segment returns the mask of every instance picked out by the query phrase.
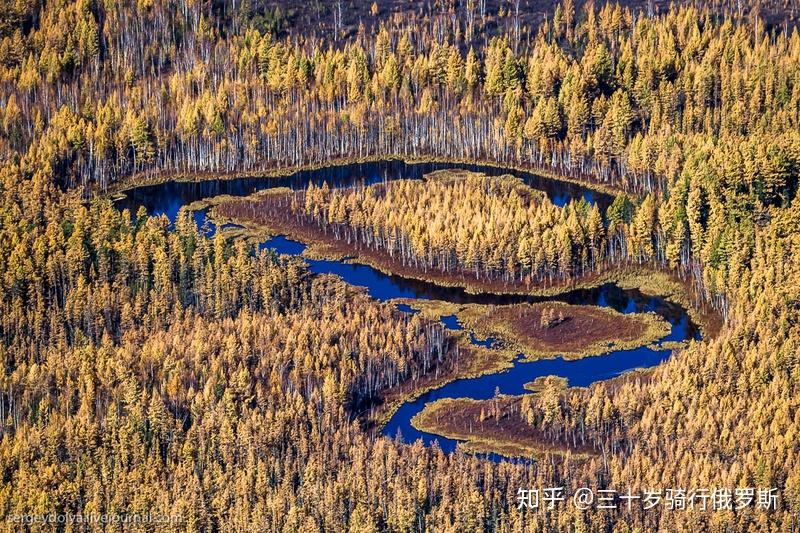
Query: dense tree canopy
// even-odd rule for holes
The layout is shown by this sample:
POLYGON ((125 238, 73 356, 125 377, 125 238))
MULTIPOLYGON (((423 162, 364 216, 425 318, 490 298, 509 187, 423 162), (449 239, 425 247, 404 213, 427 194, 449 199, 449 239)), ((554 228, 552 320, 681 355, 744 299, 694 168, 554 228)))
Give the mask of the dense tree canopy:
POLYGON ((656 13, 615 4, 577 6, 566 0, 538 27, 521 24, 512 2, 445 2, 441 15, 411 10, 391 17, 381 1, 363 10, 372 23, 347 33, 340 10, 330 36, 291 31, 291 15, 260 2, 125 1, 0 1, 0 514, 161 512, 181 516, 180 529, 197 530, 342 531, 793 530, 800 507, 800 365, 797 357, 800 291, 797 178, 800 167, 800 33, 793 27, 773 28, 724 0, 706 8, 676 6, 656 13), (473 276, 537 285, 631 263, 670 269, 690 280, 727 321, 718 337, 691 344, 644 378, 597 384, 587 389, 547 389, 514 402, 514 413, 562 449, 526 463, 501 462, 394 441, 363 425, 360 415, 401 384, 412 387, 453 364, 458 352, 443 326, 378 303, 337 279, 311 276, 304 262, 257 251, 243 241, 204 235, 184 211, 172 227, 166 218, 117 210, 102 192, 174 174, 247 172, 349 159, 385 156, 480 160, 532 168, 616 190, 619 194, 606 213, 580 200, 561 208, 514 180, 468 177, 453 181, 407 181, 342 191, 310 187, 283 210, 358 246, 377 246, 422 269, 461 269, 473 276), (781 506, 774 512, 736 513, 558 509, 522 513, 515 507, 519 487, 777 487, 781 506), (598 452, 588 458, 574 458, 570 450, 579 443, 598 452))

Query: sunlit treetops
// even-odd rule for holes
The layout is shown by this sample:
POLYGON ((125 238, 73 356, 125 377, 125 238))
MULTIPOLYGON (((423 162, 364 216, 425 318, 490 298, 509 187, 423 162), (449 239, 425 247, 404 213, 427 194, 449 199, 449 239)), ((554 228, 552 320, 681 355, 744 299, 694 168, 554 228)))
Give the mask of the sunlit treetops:
POLYGON ((3 110, 0 151, 27 153, 31 164, 56 166, 59 181, 107 184, 137 171, 239 171, 367 155, 441 156, 514 162, 600 180, 637 190, 662 189, 678 179, 684 160, 701 145, 723 151, 748 139, 758 139, 757 145, 780 144, 784 133, 797 131, 800 94, 796 84, 800 39, 796 31, 768 33, 764 24, 736 24, 696 8, 674 8, 654 17, 613 4, 583 9, 567 6, 540 31, 500 33, 487 39, 466 39, 466 13, 424 24, 410 19, 372 26, 351 40, 304 39, 296 34, 284 38, 237 22, 232 27, 200 4, 177 8, 158 4, 124 8, 78 2, 57 10, 53 6, 37 7, 35 22, 7 34, 0 45, 0 76, 10 98, 3 110), (38 151, 30 144, 37 132, 42 132, 38 151), (179 25, 181 32, 169 31, 167 19, 179 25))
POLYGON ((287 30, 288 17, 221 10, 215 2, 19 2, 0 4, 0 472, 0 508, 4 514, 149 512, 180 515, 186 531, 264 528, 273 531, 373 531, 789 530, 796 525, 800 488, 797 442, 800 429, 797 200, 800 34, 768 28, 759 18, 733 20, 698 8, 676 7, 655 15, 612 4, 579 9, 566 0, 541 28, 514 24, 514 11, 450 10, 440 17, 393 16, 347 34, 340 20, 330 35, 308 37, 287 30), (171 228, 166 218, 121 212, 105 199, 85 200, 95 190, 177 173, 234 172, 388 155, 486 160, 554 172, 624 190, 605 213, 579 201, 560 208, 507 182, 412 182, 348 191, 310 189, 299 194, 292 215, 334 230, 357 245, 380 246, 423 268, 465 268, 470 275, 542 280, 577 275, 605 260, 668 267, 693 279, 728 320, 720 335, 678 351, 653 373, 566 391, 552 386, 511 404, 510 415, 567 453, 545 454, 532 463, 499 463, 418 444, 402 445, 361 426, 361 414, 399 383, 409 387, 460 362, 442 326, 375 302, 332 279, 312 277, 303 262, 253 250, 247 243, 205 238, 184 212, 171 228), (782 493, 779 511, 766 513, 574 510, 521 513, 515 508, 518 488, 778 487, 782 493), (588 460, 575 461, 568 450, 580 445, 596 451, 588 460))

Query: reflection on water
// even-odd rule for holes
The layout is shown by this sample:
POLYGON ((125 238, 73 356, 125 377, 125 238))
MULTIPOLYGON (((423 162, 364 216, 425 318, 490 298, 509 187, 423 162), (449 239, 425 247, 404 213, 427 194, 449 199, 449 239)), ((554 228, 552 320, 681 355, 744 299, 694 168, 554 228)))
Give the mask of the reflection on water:
MULTIPOLYGON (((624 290, 613 284, 606 284, 600 287, 573 290, 550 297, 519 294, 470 293, 459 287, 444 287, 431 282, 386 274, 366 265, 330 260, 305 259, 314 274, 336 274, 349 284, 366 288, 372 298, 383 301, 401 298, 439 300, 460 304, 505 305, 520 303, 535 303, 545 301, 558 301, 575 305, 588 304, 611 308, 623 313, 654 311, 668 320, 686 319, 686 312, 681 306, 658 297, 645 295, 636 289, 624 290)), ((263 249, 270 249, 279 254, 301 255, 306 247, 303 243, 291 240, 283 236, 278 236, 269 239, 259 246, 263 249)), ((444 324, 453 329, 460 328, 455 317, 443 317, 444 324)), ((692 336, 698 329, 692 326, 692 336)))
MULTIPOLYGON (((596 288, 574 290, 551 298, 520 295, 471 294, 459 288, 442 287, 428 282, 387 275, 368 266, 324 260, 307 260, 313 273, 337 274, 352 285, 365 286, 372 297, 382 301, 398 298, 435 299, 458 303, 474 303, 490 305, 504 305, 523 302, 558 301, 576 305, 594 305, 611 308, 621 313, 656 312, 671 324, 671 332, 659 342, 699 339, 701 334, 681 306, 657 297, 644 295, 639 290, 624 290, 613 284, 606 284, 596 288)), ((479 377, 457 380, 425 394, 415 400, 402 405, 383 429, 384 434, 394 437, 399 433, 407 443, 421 438, 427 445, 436 440, 444 451, 453 451, 457 441, 417 430, 411 424, 411 419, 424 408, 425 404, 443 398, 468 398, 483 400, 492 398, 497 388, 501 393, 517 395, 529 393, 523 386, 540 376, 555 375, 567 378, 571 386, 586 386, 596 381, 612 378, 632 369, 654 366, 666 359, 672 352, 645 346, 627 350, 612 350, 605 354, 571 361, 558 358, 528 362, 517 359, 510 370, 479 377)), ((270 239, 261 245, 280 254, 299 255, 305 249, 303 244, 281 236, 270 239)), ((446 328, 458 330, 463 328, 454 315, 440 317, 446 328)), ((478 340, 470 333, 472 344, 488 347, 493 345, 495 339, 478 340)), ((414 312, 408 305, 397 305, 401 311, 414 312)))
MULTIPOLYGON (((594 305, 611 308, 623 313, 655 312, 671 323, 671 333, 658 342, 700 339, 699 329, 689 319, 685 308, 658 297, 647 296, 636 290, 624 290, 611 283, 596 288, 575 290, 553 297, 483 293, 471 294, 460 288, 443 287, 432 283, 385 274, 368 266, 337 261, 306 259, 313 274, 336 274, 350 284, 365 287, 373 298, 383 301, 399 298, 432 299, 458 303, 498 305, 554 300, 576 305, 594 305)), ((540 376, 555 375, 565 377, 571 386, 586 386, 596 381, 612 378, 628 370, 656 365, 668 357, 671 351, 641 347, 629 350, 611 350, 607 354, 571 361, 562 358, 525 362, 518 358, 509 370, 485 376, 454 381, 401 406, 383 429, 384 434, 394 437, 400 434, 407 443, 420 438, 427 444, 437 441, 446 452, 454 449, 456 441, 416 430, 409 421, 429 402, 444 398, 490 399, 498 389, 503 394, 523 394, 529 392, 522 386, 540 376)), ((301 190, 311 183, 343 187, 359 184, 371 184, 401 178, 417 179, 434 170, 456 168, 478 171, 493 175, 507 173, 505 169, 478 165, 458 165, 439 163, 406 164, 400 161, 382 161, 298 172, 284 178, 246 178, 198 182, 171 182, 133 189, 116 204, 120 209, 130 209, 133 215, 143 205, 150 215, 166 215, 173 223, 180 208, 192 202, 222 194, 240 196, 271 187, 289 187, 301 190)), ((512 171, 536 189, 543 190, 554 203, 562 206, 574 198, 583 198, 590 203, 596 202, 604 212, 612 199, 608 196, 576 185, 552 180, 531 174, 512 171)), ((280 254, 301 255, 305 248, 304 244, 278 235, 259 245, 280 254)), ((192 213, 199 227, 204 227, 210 236, 216 229, 202 209, 192 213)), ((463 329, 455 316, 442 316, 441 321, 448 329, 463 329)), ((471 334, 473 344, 490 347, 495 343, 494 339, 478 340, 471 334)), ((413 309, 406 305, 397 305, 401 311, 413 313, 413 309)), ((225 224, 223 229, 237 225, 225 224)))
POLYGON ((319 185, 326 181, 331 187, 345 187, 363 184, 368 185, 398 179, 420 179, 431 171, 453 168, 482 172, 488 175, 499 175, 511 173, 521 178, 534 189, 544 191, 553 203, 562 207, 572 199, 584 198, 590 203, 597 203, 603 214, 613 199, 609 195, 575 184, 553 180, 529 172, 511 171, 498 167, 479 165, 436 163, 406 163, 402 161, 379 161, 374 162, 336 166, 313 170, 300 171, 285 177, 220 179, 195 182, 171 182, 135 188, 125 192, 126 197, 116 202, 120 209, 129 208, 134 216, 139 206, 145 206, 150 215, 167 215, 170 220, 174 221, 179 209, 195 201, 219 195, 244 196, 267 188, 286 187, 301 190, 311 183, 319 185))

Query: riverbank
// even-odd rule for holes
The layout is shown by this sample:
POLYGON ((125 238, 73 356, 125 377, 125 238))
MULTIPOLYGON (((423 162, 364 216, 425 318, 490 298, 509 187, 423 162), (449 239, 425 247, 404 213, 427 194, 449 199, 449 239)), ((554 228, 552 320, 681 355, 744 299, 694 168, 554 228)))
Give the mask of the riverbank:
MULTIPOLYGON (((513 367, 513 358, 509 358, 507 353, 478 346, 468 346, 462 342, 458 342, 458 354, 450 368, 441 369, 437 367, 433 372, 419 378, 414 383, 403 383, 382 393, 382 401, 373 405, 363 418, 363 426, 367 429, 382 430, 389 420, 403 404, 414 401, 427 393, 457 380, 475 378, 491 374, 500 373, 513 367)), ((453 336, 458 337, 460 332, 450 332, 453 336)))
POLYGON ((578 277, 539 283, 490 279, 476 276, 474 272, 462 269, 445 272, 439 269, 421 270, 407 262, 403 262, 384 250, 335 238, 333 228, 306 222, 289 210, 293 195, 277 189, 269 189, 244 198, 212 199, 213 207, 209 215, 217 225, 232 223, 248 228, 253 234, 261 239, 279 234, 307 245, 304 256, 309 258, 352 262, 369 266, 387 275, 395 275, 436 284, 440 286, 464 288, 468 293, 521 294, 548 297, 570 290, 594 287, 614 281, 602 270, 589 272, 578 277), (245 217, 233 213, 237 212, 253 213, 245 217))
POLYGON ((411 421, 412 425, 421 430, 464 442, 462 446, 468 451, 475 453, 491 453, 509 457, 535 457, 549 453, 568 454, 574 459, 587 459, 597 454, 590 446, 579 444, 572 446, 549 443, 546 437, 541 431, 526 423, 519 414, 519 396, 499 395, 489 400, 475 400, 467 398, 446 398, 427 405, 425 409, 416 415, 411 421))
POLYGON ((334 158, 321 162, 309 163, 304 165, 278 166, 268 169, 260 169, 248 171, 227 172, 197 171, 179 171, 147 172, 134 174, 119 182, 112 183, 105 191, 95 187, 92 192, 97 195, 117 196, 135 188, 161 184, 172 181, 179 182, 193 182, 197 183, 213 180, 232 180, 244 178, 275 178, 286 177, 299 172, 318 170, 332 167, 385 162, 401 162, 409 165, 426 164, 445 164, 488 167, 500 171, 509 171, 530 174, 558 182, 577 186, 612 197, 621 193, 636 195, 612 184, 577 178, 568 174, 562 174, 551 169, 518 163, 507 163, 485 159, 476 159, 434 156, 376 155, 375 156, 334 158))
MULTIPOLYGON (((413 427, 421 431, 460 441, 466 450, 476 453, 496 454, 507 457, 535 457, 550 453, 568 455, 572 458, 588 458, 598 455, 597 450, 588 444, 579 442, 577 438, 571 442, 554 442, 541 431, 527 422, 522 413, 524 395, 508 395, 500 394, 490 399, 476 400, 468 398, 443 398, 428 404, 410 420, 413 427)), ((533 394, 562 395, 568 390, 569 382, 560 376, 541 376, 524 386, 533 394)), ((653 368, 632 370, 603 382, 609 391, 633 380, 648 381, 651 377, 653 368)))
POLYGON ((493 338, 497 341, 493 350, 505 352, 512 359, 522 353, 527 361, 561 356, 566 360, 574 360, 601 354, 613 350, 627 350, 654 343, 668 335, 671 325, 655 313, 640 313, 622 314, 612 309, 589 305, 571 305, 557 301, 503 305, 458 304, 429 300, 402 299, 396 302, 418 311, 425 318, 436 320, 443 316, 455 316, 460 324, 479 339, 493 338))
POLYGON ((385 251, 367 247, 350 245, 344 240, 335 239, 329 229, 323 226, 301 223, 295 216, 270 217, 263 211, 257 212, 258 220, 233 216, 228 206, 243 202, 274 197, 276 202, 289 203, 289 190, 283 188, 262 190, 251 197, 242 198, 226 196, 208 199, 203 207, 213 206, 208 214, 217 225, 232 224, 242 226, 245 230, 237 230, 237 236, 247 236, 255 243, 278 234, 307 245, 303 256, 310 259, 339 261, 368 266, 388 276, 393 275, 434 284, 443 287, 463 288, 469 294, 521 295, 545 298, 551 298, 570 291, 596 288, 612 282, 626 289, 637 289, 648 295, 659 296, 682 306, 688 311, 692 320, 700 326, 704 337, 716 335, 722 324, 719 316, 699 299, 691 296, 693 289, 689 281, 680 279, 672 271, 633 263, 625 263, 617 265, 605 264, 579 276, 547 284, 527 283, 519 281, 509 282, 476 278, 473 273, 464 271, 447 273, 437 269, 421 271, 398 260, 385 251))

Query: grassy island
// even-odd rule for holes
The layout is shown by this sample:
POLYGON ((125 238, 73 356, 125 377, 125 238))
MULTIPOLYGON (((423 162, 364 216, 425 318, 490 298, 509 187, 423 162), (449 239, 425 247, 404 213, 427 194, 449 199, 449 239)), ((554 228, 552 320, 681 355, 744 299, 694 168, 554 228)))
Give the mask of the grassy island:
MULTIPOLYGON (((664 271, 607 256, 613 239, 597 206, 578 200, 558 208, 541 192, 510 175, 492 177, 464 170, 452 169, 428 173, 423 180, 404 180, 343 190, 312 186, 298 193, 285 188, 269 189, 244 198, 218 197, 209 202, 212 217, 217 223, 232 222, 247 228, 246 234, 257 238, 279 234, 308 244, 304 254, 309 258, 343 260, 368 265, 382 272, 452 287, 462 287, 469 293, 522 294, 552 296, 573 289, 595 287, 612 281, 624 288, 640 288, 644 293, 661 295, 688 308, 696 307, 691 285, 664 271)), ((711 313, 695 312, 692 317, 712 332, 718 330, 718 321, 711 313)))
POLYGON ((462 326, 480 339, 493 338, 499 341, 499 350, 513 356, 522 352, 528 360, 554 357, 560 355, 567 359, 575 359, 604 353, 610 350, 630 349, 656 342, 670 332, 670 324, 654 313, 622 314, 612 309, 586 305, 572 305, 556 301, 531 304, 517 304, 504 306, 469 304, 462 305, 430 300, 403 300, 396 301, 419 311, 427 318, 435 319, 442 316, 455 315, 462 326))
POLYGON ((518 414, 520 397, 500 395, 490 400, 476 400, 465 398, 445 398, 429 404, 411 420, 412 424, 417 429, 449 438, 464 441, 466 450, 475 453, 495 453, 509 457, 534 457, 549 453, 568 454, 575 458, 586 458, 596 454, 590 446, 567 447, 549 443, 541 431, 525 422, 518 414))
POLYGON ((576 286, 610 282, 601 252, 604 229, 599 208, 577 200, 562 208, 555 205, 541 192, 510 175, 492 177, 479 173, 455 169, 432 172, 422 180, 398 180, 387 183, 343 189, 311 186, 301 193, 282 190, 258 193, 249 197, 227 199, 214 207, 212 217, 302 241, 309 245, 307 254, 318 257, 351 259, 385 272, 433 282, 445 286, 458 286, 474 292, 555 294, 576 286))

